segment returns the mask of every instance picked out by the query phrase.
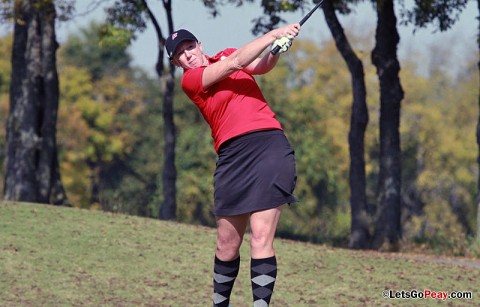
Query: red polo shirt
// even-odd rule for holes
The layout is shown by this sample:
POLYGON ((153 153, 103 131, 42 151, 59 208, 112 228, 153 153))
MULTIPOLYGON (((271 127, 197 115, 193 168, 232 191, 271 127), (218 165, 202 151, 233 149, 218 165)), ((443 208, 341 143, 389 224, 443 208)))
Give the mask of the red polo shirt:
MULTIPOLYGON (((202 84, 202 78, 204 70, 206 66, 185 70, 182 79, 182 88, 185 93, 197 106, 205 119, 210 126, 214 143, 214 147, 217 152, 222 143, 232 138, 255 130, 272 129, 278 129, 283 130, 275 115, 268 105, 264 97, 253 76, 241 70, 235 72, 226 78, 209 87, 209 88, 203 91, 202 84)), ((210 63, 214 63, 231 54, 236 49, 230 48, 222 51, 212 57, 207 57, 210 63)))

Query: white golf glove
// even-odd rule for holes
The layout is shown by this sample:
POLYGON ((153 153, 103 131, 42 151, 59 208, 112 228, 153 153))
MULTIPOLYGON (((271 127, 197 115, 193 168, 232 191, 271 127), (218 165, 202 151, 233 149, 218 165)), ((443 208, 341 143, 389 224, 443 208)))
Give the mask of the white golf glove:
POLYGON ((275 40, 271 48, 271 50, 275 49, 277 46, 280 47, 278 54, 279 53, 283 53, 287 51, 290 47, 292 44, 293 38, 295 38, 291 35, 287 35, 289 36, 284 36, 280 38, 275 40))

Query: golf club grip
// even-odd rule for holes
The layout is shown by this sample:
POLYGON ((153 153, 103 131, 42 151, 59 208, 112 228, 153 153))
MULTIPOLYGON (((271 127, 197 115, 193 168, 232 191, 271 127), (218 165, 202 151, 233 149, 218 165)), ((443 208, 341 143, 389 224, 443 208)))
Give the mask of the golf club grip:
MULTIPOLYGON (((311 9, 307 15, 303 17, 301 21, 299 23, 301 27, 311 16, 315 11, 316 9, 322 5, 325 0, 321 0, 311 9)), ((280 46, 276 46, 275 48, 271 50, 271 53, 272 55, 276 55, 280 50, 280 46)))
POLYGON ((271 53, 272 55, 276 55, 280 50, 280 46, 277 45, 274 49, 271 50, 271 53))

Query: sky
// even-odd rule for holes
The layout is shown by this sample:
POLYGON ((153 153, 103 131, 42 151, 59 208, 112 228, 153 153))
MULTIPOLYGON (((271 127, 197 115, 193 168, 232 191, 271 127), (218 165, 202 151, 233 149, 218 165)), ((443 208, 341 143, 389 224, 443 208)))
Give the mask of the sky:
MULTIPOLYGON (((199 0, 173 0, 173 11, 175 29, 184 28, 189 29, 201 40, 205 52, 210 55, 227 47, 239 47, 255 38, 251 33, 253 19, 261 14, 259 1, 253 4, 247 4, 241 8, 226 6, 221 9, 221 16, 214 18, 208 16, 207 11, 199 0)), ((478 14, 477 3, 473 0, 469 0, 468 6, 454 28, 444 33, 432 33, 433 29, 422 29, 413 34, 413 27, 400 26, 401 39, 399 47, 399 55, 401 59, 407 57, 411 54, 417 54, 416 50, 425 50, 425 44, 438 44, 443 41, 456 42, 449 47, 453 54, 452 67, 462 70, 461 64, 466 52, 478 54, 476 42, 476 37, 479 25, 475 18, 478 14)), ((346 30, 347 37, 351 31, 357 31, 362 37, 366 33, 374 33, 376 25, 376 15, 372 6, 367 3, 356 8, 355 13, 340 19, 346 30)), ((140 36, 131 49, 136 64, 152 71, 155 63, 156 51, 155 47, 156 37, 151 27, 146 33, 140 36)), ((331 39, 331 34, 324 20, 323 11, 317 10, 302 28, 299 38, 310 39, 320 43, 331 39)), ((281 15, 288 23, 299 22, 305 13, 299 12, 292 14, 281 15)), ((163 12, 163 8, 159 4, 153 8, 158 12, 163 12)), ((149 0, 152 5, 161 3, 156 0, 149 0)), ((428 62, 431 57, 425 56, 424 63, 428 62)), ((163 14, 158 14, 158 19, 164 19, 163 14)))
MULTIPOLYGON (((184 28, 193 32, 202 43, 205 53, 211 55, 227 47, 239 47, 255 38, 251 32, 253 25, 252 20, 261 15, 262 11, 258 0, 254 4, 246 3, 240 9, 229 5, 220 8, 220 16, 214 18, 209 16, 208 11, 199 0, 172 0, 174 25, 176 29, 184 28)), ((478 15, 477 0, 468 0, 468 5, 453 28, 446 32, 433 32, 432 28, 418 30, 413 34, 413 27, 398 26, 401 38, 399 49, 400 61, 426 49, 425 47, 433 44, 452 52, 450 59, 452 66, 461 70, 465 58, 469 53, 478 54, 478 48, 476 44, 476 37, 479 26, 476 16, 478 15), (446 47, 442 42, 448 42, 446 47)), ((105 18, 103 7, 114 2, 113 0, 103 0, 103 6, 97 7, 92 6, 93 0, 77 1, 76 11, 78 16, 71 21, 59 25, 57 32, 60 45, 67 40, 69 34, 77 32, 79 28, 86 27, 91 20, 100 21, 105 18)), ((133 64, 142 67, 153 75, 157 52, 157 39, 153 29, 150 25, 145 32, 139 35, 129 50, 133 59, 133 64)), ((373 8, 370 4, 366 3, 355 8, 355 13, 339 18, 346 31, 347 37, 355 32, 363 37, 367 33, 374 34, 376 23, 376 16, 373 8)), ((299 38, 312 40, 321 43, 331 39, 331 34, 324 20, 323 13, 319 8, 303 26, 299 38)), ((164 11, 160 0, 149 0, 148 2, 161 24, 164 34, 167 30, 164 11)), ((289 23, 298 22, 306 12, 282 14, 283 18, 289 23)), ((430 56, 423 54, 425 64, 429 61, 430 56)))

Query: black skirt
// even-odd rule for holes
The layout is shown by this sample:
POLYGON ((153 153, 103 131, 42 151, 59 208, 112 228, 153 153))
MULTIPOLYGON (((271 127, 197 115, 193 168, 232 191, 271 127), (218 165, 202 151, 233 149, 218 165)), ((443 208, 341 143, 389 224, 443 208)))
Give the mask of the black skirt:
POLYGON ((259 131, 240 136, 228 141, 221 146, 218 153, 218 159, 214 176, 214 216, 233 216, 268 209, 275 208, 284 204, 291 204, 298 200, 292 195, 296 182, 296 172, 294 152, 283 132, 279 130, 259 131))

